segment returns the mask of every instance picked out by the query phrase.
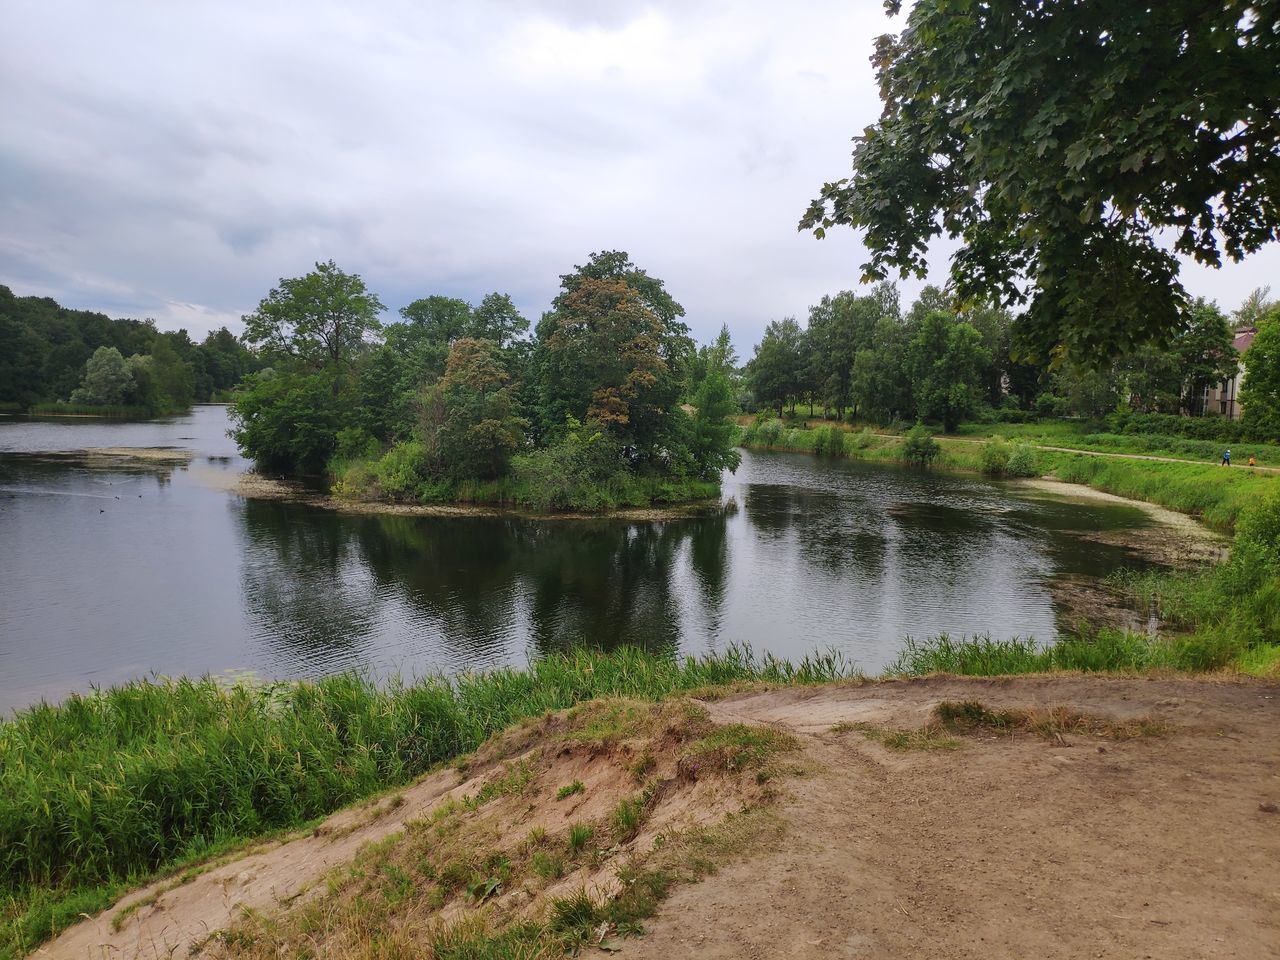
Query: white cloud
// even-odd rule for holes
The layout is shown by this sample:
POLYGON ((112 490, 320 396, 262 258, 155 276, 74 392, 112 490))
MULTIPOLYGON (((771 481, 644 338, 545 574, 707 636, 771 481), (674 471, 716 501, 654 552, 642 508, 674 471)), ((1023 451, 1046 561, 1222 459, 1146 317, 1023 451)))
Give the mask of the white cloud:
MULTIPOLYGON (((864 252, 852 232, 838 232, 820 243, 794 226, 819 185, 846 172, 852 134, 875 120, 880 108, 869 59, 873 37, 891 28, 879 0, 782 5, 759 2, 675 2, 630 6, 559 0, 425 4, 403 0, 361 6, 337 2, 69 3, 10 5, 0 44, 0 284, 116 315, 145 316, 199 335, 250 310, 275 282, 329 258, 358 273, 393 307, 436 291, 475 300, 490 290, 507 290, 533 319, 550 303, 561 275, 596 249, 625 248, 685 305, 694 333, 705 339, 727 322, 745 356, 768 320, 805 312, 822 294, 855 285, 864 252)), ((1220 272, 1188 271, 1188 287, 1231 306, 1280 270, 1275 250, 1220 272)), ((948 247, 940 244, 933 259, 941 281, 948 247)))

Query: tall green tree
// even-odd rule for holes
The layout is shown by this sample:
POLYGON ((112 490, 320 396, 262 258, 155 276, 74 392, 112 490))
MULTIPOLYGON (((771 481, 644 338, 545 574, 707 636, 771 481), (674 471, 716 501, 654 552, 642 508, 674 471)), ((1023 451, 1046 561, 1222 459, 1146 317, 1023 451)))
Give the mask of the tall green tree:
POLYGON ((117 405, 123 403, 133 385, 133 374, 128 364, 117 348, 104 346, 97 349, 86 363, 82 384, 70 395, 71 402, 95 405, 117 405))
POLYGON ((1250 328, 1256 328, 1267 315, 1280 304, 1270 296, 1271 286, 1263 286, 1250 292, 1240 306, 1232 314, 1232 328, 1238 330, 1250 328))
POLYGON ((491 479, 504 474, 511 456, 524 444, 526 422, 519 416, 512 383, 502 361, 502 353, 495 341, 463 338, 454 342, 450 350, 445 374, 438 382, 426 388, 422 399, 419 429, 425 449, 425 470, 432 475, 457 479, 491 479))
POLYGON ((595 422, 609 430, 638 459, 650 459, 656 452, 664 421, 679 400, 681 382, 662 346, 669 339, 662 319, 649 309, 638 291, 623 280, 587 279, 577 281, 571 290, 557 299, 557 310, 539 327, 545 358, 540 370, 543 420, 550 424, 564 424, 568 417, 595 422))
POLYGON ((380 315, 385 308, 377 296, 369 291, 359 275, 345 273, 331 260, 316 264, 314 270, 299 278, 282 278, 251 314, 245 316, 245 341, 257 347, 275 362, 293 360, 311 368, 327 368, 334 372, 333 388, 337 389, 340 376, 381 329, 380 315))
POLYGON ((1257 334, 1245 355, 1245 374, 1239 393, 1243 422, 1253 435, 1273 440, 1280 440, 1280 305, 1260 320, 1257 334))
POLYGON ((158 403, 153 409, 178 410, 188 408, 194 399, 194 373, 192 364, 182 358, 174 346, 172 337, 161 334, 152 342, 150 373, 157 387, 158 403))
POLYGON ((433 295, 416 300, 402 308, 400 313, 407 323, 415 340, 420 339, 446 348, 456 340, 471 333, 473 321, 471 305, 464 300, 438 295, 433 295))
POLYGON ((733 443, 734 427, 729 417, 738 412, 735 386, 737 358, 727 327, 722 327, 716 341, 699 351, 698 359, 699 375, 690 400, 694 409, 691 438, 689 444, 694 471, 701 479, 715 479, 723 469, 735 470, 742 460, 733 443))
POLYGON ((495 292, 485 296, 472 312, 468 333, 473 338, 493 341, 501 350, 509 347, 527 332, 530 325, 528 320, 516 308, 509 295, 495 292))
POLYGON ((1234 377, 1239 369, 1238 357, 1234 349, 1231 325, 1226 315, 1213 303, 1201 297, 1192 302, 1170 346, 1170 351, 1178 367, 1181 409, 1193 415, 1204 415, 1203 401, 1206 388, 1234 377))
POLYGON ((982 397, 981 377, 984 368, 990 361, 990 356, 983 346, 981 334, 970 324, 957 321, 954 316, 942 311, 934 311, 927 316, 907 348, 906 366, 910 377, 917 415, 921 418, 941 421, 947 432, 954 431, 961 421, 976 409, 982 397))
MULTIPOLYGON (((865 277, 880 278, 892 270, 924 276, 929 242, 943 232, 962 241, 952 265, 952 279, 961 300, 1028 305, 1022 351, 1032 357, 1104 362, 1143 343, 1164 340, 1177 327, 1186 305, 1176 253, 1213 266, 1253 253, 1280 233, 1280 5, 1272 0, 1125 2, 917 0, 901 35, 880 37, 874 55, 884 107, 880 120, 856 138, 852 177, 826 184, 799 223, 819 236, 838 224, 861 230, 870 256, 865 277), (1156 242, 1158 230, 1172 236, 1173 252, 1156 242)), ((888 12, 898 14, 902 0, 888 0, 888 12)))
POLYGON ((747 367, 747 379, 758 404, 777 410, 778 416, 782 416, 784 405, 789 401, 794 402, 803 385, 804 372, 802 347, 803 333, 795 318, 784 318, 783 320, 770 322, 747 367))
POLYGON ((591 254, 587 264, 575 266, 574 272, 560 277, 562 291, 553 304, 557 309, 584 281, 597 280, 622 281, 634 290, 643 306, 657 316, 668 336, 674 339, 686 337, 685 349, 691 346, 687 343, 688 327, 678 319, 685 315, 685 309, 666 291, 664 282, 636 266, 625 251, 610 250, 591 254))

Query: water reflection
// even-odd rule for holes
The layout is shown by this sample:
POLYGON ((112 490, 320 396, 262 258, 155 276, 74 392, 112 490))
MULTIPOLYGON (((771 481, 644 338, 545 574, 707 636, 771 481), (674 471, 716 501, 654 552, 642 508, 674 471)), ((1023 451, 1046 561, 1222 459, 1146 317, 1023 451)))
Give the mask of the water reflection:
POLYGON ((657 651, 675 649, 681 640, 682 604, 694 599, 712 620, 725 601, 728 541, 725 510, 679 522, 644 523, 537 521, 515 518, 420 518, 397 516, 353 517, 321 512, 302 512, 287 503, 250 503, 238 512, 248 550, 242 565, 243 594, 260 636, 287 647, 316 648, 327 656, 376 630, 376 621, 398 607, 401 653, 406 661, 431 649, 435 659, 458 665, 504 662, 528 645, 538 652, 590 645, 608 648, 628 643, 657 651), (694 575, 689 579, 681 573, 686 555, 694 575))
POLYGON ((905 635, 983 633, 1051 638, 1072 623, 1052 592, 1056 583, 1086 581, 1139 560, 1130 550, 1103 542, 1112 528, 1140 526, 1146 516, 1131 508, 1031 498, 1017 486, 802 456, 750 453, 725 486, 726 508, 701 516, 655 523, 337 514, 294 503, 245 500, 228 492, 244 463, 227 445, 225 412, 203 407, 186 418, 143 424, 0 424, 0 709, 153 672, 174 674, 251 670, 266 676, 299 677, 355 668, 378 674, 460 670, 523 662, 529 655, 583 644, 701 652, 740 643, 792 658, 833 646, 870 672, 891 661, 905 635), (187 446, 192 463, 131 461, 47 452, 82 447, 187 446))

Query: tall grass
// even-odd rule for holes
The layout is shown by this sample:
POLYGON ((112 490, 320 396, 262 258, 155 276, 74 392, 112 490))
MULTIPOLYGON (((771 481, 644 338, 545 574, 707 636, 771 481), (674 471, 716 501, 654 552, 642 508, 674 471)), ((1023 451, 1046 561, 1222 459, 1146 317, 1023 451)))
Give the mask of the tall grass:
POLYGON ((626 648, 615 651, 556 654, 534 661, 527 667, 379 687, 359 676, 341 675, 311 682, 225 688, 211 679, 138 682, 21 711, 0 728, 0 956, 16 956, 129 881, 242 840, 307 822, 356 799, 404 782, 481 744, 486 738, 516 721, 604 695, 656 699, 685 690, 740 681, 814 683, 846 676, 850 669, 836 654, 806 658, 797 665, 736 648, 718 656, 678 659, 626 648))
POLYGON ((909 676, 945 673, 968 676, 992 676, 1059 671, 1104 672, 1140 672, 1161 669, 1189 672, 1211 671, 1236 664, 1251 648, 1246 641, 1219 633, 1156 637, 1111 629, 1103 629, 1061 639, 1054 644, 1041 644, 1032 639, 995 640, 987 636, 953 638, 945 634, 922 642, 908 638, 898 657, 885 672, 891 676, 909 676))

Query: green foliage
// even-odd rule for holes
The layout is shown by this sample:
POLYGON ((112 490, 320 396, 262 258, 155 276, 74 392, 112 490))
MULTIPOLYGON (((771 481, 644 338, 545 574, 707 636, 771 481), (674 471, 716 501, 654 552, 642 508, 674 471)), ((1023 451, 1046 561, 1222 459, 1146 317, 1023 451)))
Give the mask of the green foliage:
POLYGON ((941 450, 931 431, 922 424, 918 424, 905 433, 901 452, 902 458, 908 463, 921 467, 928 467, 939 455, 941 450))
POLYGON ((1030 299, 1021 334, 1023 350, 1044 360, 1072 357, 1098 362, 1171 334, 1186 309, 1176 254, 1217 266, 1223 254, 1237 260, 1275 238, 1280 222, 1274 189, 1280 130, 1256 105, 1276 101, 1279 7, 1266 1, 1208 7, 1200 0, 1168 0, 1159 4, 958 4, 948 0, 921 0, 912 7, 903 33, 878 39, 874 57, 885 107, 880 120, 857 138, 851 178, 825 185, 799 224, 820 236, 837 224, 864 231, 867 279, 883 277, 891 269, 925 275, 928 241, 943 231, 963 244, 953 259, 952 278, 962 301, 1017 303, 1030 299), (1159 230, 1172 230, 1172 252, 1155 242, 1159 230))
POLYGON ((1240 387, 1239 399, 1243 410, 1243 427, 1253 436, 1270 440, 1280 440, 1280 307, 1276 307, 1262 322, 1246 356, 1247 373, 1240 387))
POLYGON ((610 486, 616 488, 623 477, 621 451, 616 441, 593 423, 584 427, 575 420, 569 418, 566 431, 561 438, 544 448, 516 458, 513 462, 513 472, 518 483, 528 492, 530 504, 540 510, 596 510, 610 505, 610 486))
POLYGON ((782 416, 784 406, 789 400, 793 403, 803 387, 803 334, 797 322, 792 317, 768 324, 762 342, 756 346, 754 356, 748 365, 747 378, 757 402, 776 410, 778 417, 782 416))
POLYGON ((1004 476, 1007 472, 1010 453, 1010 445, 998 438, 984 444, 982 452, 982 469, 984 473, 994 476, 1004 476))
POLYGON ((563 800, 573 795, 585 792, 585 788, 581 780, 575 780, 570 784, 563 786, 557 791, 556 798, 557 801, 563 800))
POLYGON ((464 338, 454 342, 450 350, 444 376, 435 384, 425 389, 420 403, 419 434, 425 451, 425 467, 430 476, 441 478, 462 479, 468 478, 492 479, 505 474, 510 456, 523 445, 527 422, 518 416, 515 393, 497 345, 492 341, 464 338))
POLYGON ((816 429, 813 444, 813 453, 820 456, 829 456, 836 457, 843 456, 845 452, 844 443, 845 432, 833 426, 826 426, 816 429))
POLYGON ((976 409, 981 398, 980 381, 981 371, 990 361, 990 356, 983 346, 981 334, 969 324, 960 322, 946 312, 936 311, 928 314, 907 349, 906 366, 910 374, 918 418, 940 420, 947 432, 953 431, 961 421, 976 409))
POLYGON ((1006 475, 1013 477, 1032 477, 1039 476, 1041 472, 1038 455, 1034 447, 1026 443, 1018 443, 1013 446, 1006 465, 1006 475))
POLYGON ((529 326, 506 294, 491 293, 475 308, 463 300, 441 296, 419 298, 400 310, 403 321, 382 327, 376 315, 383 307, 357 277, 345 274, 329 261, 301 279, 282 280, 247 321, 247 337, 277 364, 247 381, 234 403, 235 435, 243 450, 265 470, 316 475, 327 464, 334 492, 343 497, 522 504, 542 510, 595 510, 714 495, 721 471, 738 465, 731 414, 736 410, 732 348, 726 333, 694 363, 681 308, 658 281, 633 265, 623 252, 607 251, 562 279, 563 291, 538 326, 536 344, 517 339, 529 326), (687 413, 678 402, 686 386, 693 404, 687 413))
POLYGON ((332 261, 316 263, 314 270, 300 278, 282 278, 251 314, 245 316, 245 339, 276 361, 295 360, 311 368, 329 367, 331 374, 341 372, 362 348, 368 338, 381 329, 380 314, 385 308, 377 296, 369 292, 360 276, 345 273, 332 261))
POLYGON ((717 479, 723 469, 736 470, 741 458, 734 448, 735 428, 729 418, 738 410, 734 382, 736 372, 733 367, 734 352, 727 328, 722 328, 716 343, 699 351, 696 364, 691 364, 691 379, 693 386, 691 402, 695 409, 692 420, 692 429, 688 444, 691 460, 691 471, 703 480, 717 479))
POLYGON ((99 347, 86 364, 84 376, 80 386, 70 396, 71 403, 108 406, 122 404, 135 385, 133 372, 119 350, 113 347, 99 347))
POLYGON ((997 437, 983 446, 981 462, 982 472, 991 476, 1004 477, 1031 477, 1039 475, 1039 461, 1035 450, 1030 444, 1022 443, 1011 445, 997 437))
POLYGON ((249 378, 229 408, 233 426, 232 435, 243 452, 265 470, 307 475, 320 475, 337 447, 337 435, 345 426, 349 408, 341 394, 335 392, 334 375, 321 372, 276 372, 268 368, 249 378))

